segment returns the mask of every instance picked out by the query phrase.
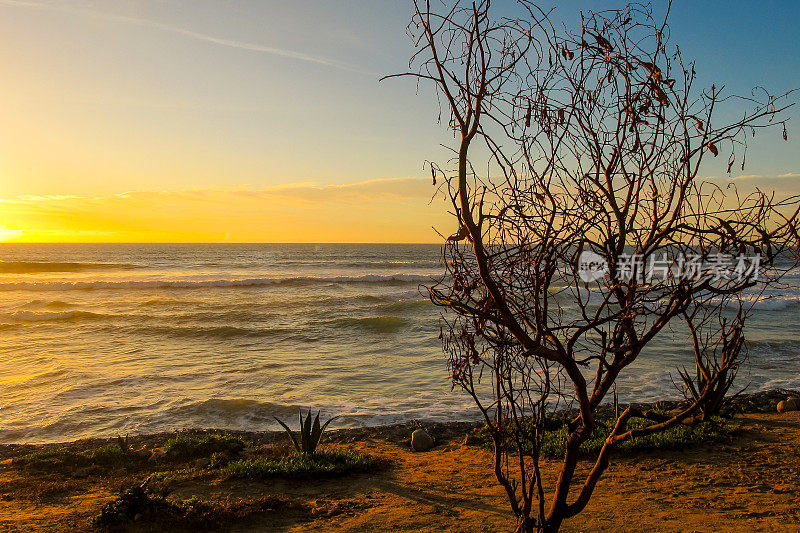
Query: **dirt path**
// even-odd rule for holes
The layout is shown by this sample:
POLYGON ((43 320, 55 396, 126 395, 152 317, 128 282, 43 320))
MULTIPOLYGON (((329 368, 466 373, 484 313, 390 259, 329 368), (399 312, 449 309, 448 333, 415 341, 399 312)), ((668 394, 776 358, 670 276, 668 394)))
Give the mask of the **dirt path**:
MULTIPOLYGON (((564 525, 564 531, 800 531, 800 412, 781 415, 746 414, 738 419, 745 431, 733 443, 684 451, 647 453, 615 458, 585 512, 564 525)), ((276 495, 298 504, 291 507, 259 510, 219 529, 226 531, 315 531, 360 532, 383 531, 449 531, 456 532, 511 531, 513 527, 506 500, 490 472, 491 454, 479 447, 446 444, 426 453, 413 453, 402 445, 379 441, 361 441, 351 446, 392 460, 395 466, 379 473, 322 481, 285 481, 263 482, 193 478, 171 482, 172 497, 185 498, 195 495, 203 499, 230 504, 276 495)), ((123 487, 134 483, 134 478, 95 479, 64 479, 54 475, 36 478, 24 477, 5 461, 0 464, 0 531, 90 531, 89 519, 123 487)), ((554 477, 557 464, 545 462, 546 475, 554 477)), ((155 531, 151 525, 137 523, 131 530, 155 531)))

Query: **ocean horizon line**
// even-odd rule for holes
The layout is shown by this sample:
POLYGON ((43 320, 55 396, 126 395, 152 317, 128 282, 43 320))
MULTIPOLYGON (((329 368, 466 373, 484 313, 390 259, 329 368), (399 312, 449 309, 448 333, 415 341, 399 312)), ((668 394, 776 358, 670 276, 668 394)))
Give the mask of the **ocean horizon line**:
POLYGON ((47 241, 35 242, 3 241, 0 245, 112 245, 121 244, 136 245, 155 244, 178 245, 199 245, 214 244, 237 245, 260 245, 264 244, 279 245, 298 245, 302 244, 321 245, 329 245, 333 244, 346 245, 430 245, 443 244, 444 241, 431 242, 405 241, 306 241, 287 241, 283 242, 279 241, 238 241, 234 242, 228 241, 78 241, 63 241, 53 242, 47 241))

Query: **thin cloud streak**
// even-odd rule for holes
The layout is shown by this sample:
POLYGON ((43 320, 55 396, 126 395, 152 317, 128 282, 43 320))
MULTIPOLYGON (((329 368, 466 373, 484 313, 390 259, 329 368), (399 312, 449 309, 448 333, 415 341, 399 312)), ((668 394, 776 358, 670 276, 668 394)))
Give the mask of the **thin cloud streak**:
POLYGON ((742 175, 729 178, 732 181, 748 180, 765 179, 785 179, 800 178, 800 173, 794 172, 787 173, 775 175, 754 174, 746 175, 742 175))
POLYGON ((151 28, 184 36, 193 39, 226 47, 256 52, 313 63, 354 73, 371 74, 375 73, 343 62, 286 49, 222 38, 159 22, 152 20, 100 12, 86 9, 76 9, 65 6, 20 0, 0 0, 0 4, 9 7, 17 7, 46 10, 86 16, 151 28))
POLYGON ((287 183, 258 188, 251 188, 246 186, 234 187, 204 188, 169 190, 134 190, 106 196, 50 195, 41 196, 25 195, 9 198, 0 198, 0 203, 11 204, 33 204, 69 202, 90 203, 94 201, 104 202, 116 199, 131 199, 143 197, 159 197, 183 199, 199 199, 217 201, 226 198, 247 198, 262 199, 274 196, 295 196, 301 199, 329 201, 351 198, 355 195, 366 195, 374 199, 381 198, 422 198, 427 199, 433 196, 434 190, 427 178, 408 177, 374 178, 373 179, 349 183, 328 184, 324 185, 311 181, 287 183))

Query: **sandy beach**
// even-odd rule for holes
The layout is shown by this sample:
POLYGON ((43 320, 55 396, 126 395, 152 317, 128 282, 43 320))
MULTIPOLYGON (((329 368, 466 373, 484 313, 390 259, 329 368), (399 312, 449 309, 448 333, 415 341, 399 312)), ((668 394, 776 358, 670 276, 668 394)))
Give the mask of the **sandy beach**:
MULTIPOLYGON (((326 449, 346 449, 372 455, 376 465, 370 472, 320 479, 233 479, 211 468, 207 459, 170 463, 151 459, 134 468, 74 468, 39 471, 19 467, 19 458, 33 452, 56 447, 84 453, 109 442, 99 438, 54 445, 3 445, 0 451, 0 531, 95 531, 105 529, 92 524, 92 519, 123 490, 137 485, 154 473, 168 501, 202 501, 201 513, 191 518, 154 514, 109 529, 127 531, 188 530, 255 531, 510 531, 514 525, 506 501, 491 472, 491 453, 485 447, 465 443, 465 435, 476 426, 470 423, 427 424, 427 428, 437 438, 437 447, 425 453, 411 451, 408 440, 412 424, 332 431, 326 439, 326 449)), ((779 413, 740 413, 732 421, 738 432, 724 441, 681 450, 628 453, 615 457, 588 508, 579 517, 564 524, 565 531, 796 531, 800 525, 800 512, 796 504, 800 491, 800 412, 779 413)), ((252 445, 245 454, 287 453, 287 437, 276 432, 244 434, 252 445)), ((131 449, 158 456, 158 449, 172 434, 131 437, 131 449)), ((557 462, 544 460, 545 476, 555 476, 557 462)))

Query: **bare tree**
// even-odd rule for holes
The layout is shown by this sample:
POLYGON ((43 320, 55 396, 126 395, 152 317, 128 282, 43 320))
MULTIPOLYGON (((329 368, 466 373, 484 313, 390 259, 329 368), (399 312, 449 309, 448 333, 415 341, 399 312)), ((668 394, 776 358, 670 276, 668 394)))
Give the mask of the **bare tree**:
POLYGON ((631 4, 618 11, 582 14, 577 30, 553 22, 554 15, 525 0, 517 2, 518 15, 493 19, 489 0, 435 6, 417 0, 409 32, 418 48, 405 75, 433 84, 455 138, 453 168, 431 164, 433 179, 448 196, 459 228, 443 246, 445 276, 429 290, 433 303, 444 307, 442 337, 454 384, 470 394, 483 415, 494 443, 494 473, 507 494, 520 531, 554 531, 585 508, 616 447, 629 439, 666 430, 695 416, 716 398, 738 364, 744 323, 760 293, 797 260, 798 232, 796 197, 781 201, 758 190, 745 195, 698 178, 703 159, 728 152, 728 169, 744 160, 748 137, 769 126, 786 130, 781 114, 789 93, 777 97, 763 90, 745 98, 726 96, 722 87, 696 91, 694 65, 669 44, 669 25, 655 20, 651 5, 631 4), (671 417, 628 407, 619 416, 588 474, 577 480, 578 451, 597 425, 596 412, 622 372, 672 323, 688 326, 696 358, 708 374, 687 408, 671 417), (539 461, 547 414, 566 405, 575 408, 558 477, 552 487, 543 479, 539 461), (748 112, 730 124, 717 124, 714 111, 724 102, 747 104, 748 112), (651 420, 645 428, 628 429, 632 416, 651 420))

